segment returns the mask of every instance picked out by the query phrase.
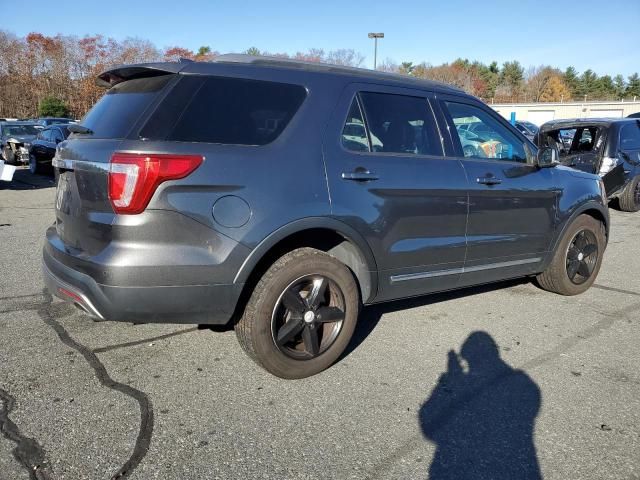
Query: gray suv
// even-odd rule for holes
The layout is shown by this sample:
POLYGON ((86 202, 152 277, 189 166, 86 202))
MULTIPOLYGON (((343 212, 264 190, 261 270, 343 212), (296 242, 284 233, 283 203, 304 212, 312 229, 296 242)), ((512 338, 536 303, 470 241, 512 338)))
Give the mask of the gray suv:
POLYGON ((603 185, 598 176, 556 165, 554 148, 538 149, 485 104, 455 88, 438 83, 364 70, 247 56, 223 56, 211 63, 185 62, 120 66, 101 74, 97 82, 110 88, 79 124, 68 126, 73 135, 59 145, 53 162, 57 179, 54 225, 47 230, 43 255, 46 284, 54 295, 74 303, 99 320, 218 324, 233 321, 242 348, 261 366, 281 378, 301 378, 318 373, 336 361, 350 342, 361 306, 523 276, 535 277, 543 288, 569 296, 583 292, 595 281, 607 242, 609 220, 603 185), (480 122, 483 128, 472 151, 464 148, 459 132, 480 122))

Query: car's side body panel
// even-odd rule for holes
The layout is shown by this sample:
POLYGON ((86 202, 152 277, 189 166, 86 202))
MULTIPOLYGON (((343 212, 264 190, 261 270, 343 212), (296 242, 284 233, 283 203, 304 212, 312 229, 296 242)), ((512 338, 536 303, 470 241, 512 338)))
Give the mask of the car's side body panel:
MULTIPOLYGON (((336 233, 353 247, 338 246, 330 253, 347 263, 358 279, 364 303, 384 301, 540 272, 549 260, 561 232, 582 208, 595 208, 608 223, 596 177, 566 169, 540 169, 534 166, 487 160, 469 161, 454 149, 451 132, 436 102, 449 95, 489 110, 485 105, 451 88, 376 74, 369 78, 347 72, 233 63, 193 63, 149 66, 164 75, 174 75, 137 118, 122 139, 76 134, 58 146, 55 163, 59 186, 56 201, 57 225, 48 231, 44 252, 45 273, 50 289, 69 288, 105 318, 126 321, 174 321, 183 312, 185 322, 224 323, 231 317, 241 292, 256 268, 282 240, 301 232, 323 230, 336 233), (280 136, 268 145, 256 146, 148 139, 138 134, 183 75, 229 77, 299 85, 306 89, 306 98, 280 136), (432 115, 440 136, 442 155, 349 152, 342 147, 340 137, 353 97, 360 91, 419 97, 432 115), (107 197, 109 162, 114 151, 129 153, 195 155, 205 158, 200 166, 186 178, 164 182, 157 188, 143 214, 116 215, 107 197), (477 186, 474 179, 489 172, 503 177, 504 187, 477 186), (370 181, 355 181, 349 176, 361 167, 376 174, 370 181)), ((107 83, 122 81, 123 75, 140 73, 144 67, 123 68, 101 77, 107 83)), ((511 127, 522 143, 528 141, 511 127)))

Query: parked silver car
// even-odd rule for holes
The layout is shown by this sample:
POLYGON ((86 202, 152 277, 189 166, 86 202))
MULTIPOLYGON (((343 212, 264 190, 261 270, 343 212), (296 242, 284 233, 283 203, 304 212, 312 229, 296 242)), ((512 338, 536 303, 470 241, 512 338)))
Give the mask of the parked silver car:
POLYGON ((43 127, 33 122, 2 122, 0 125, 0 154, 3 160, 8 164, 23 163, 28 163, 29 159, 29 148, 32 142, 43 127))

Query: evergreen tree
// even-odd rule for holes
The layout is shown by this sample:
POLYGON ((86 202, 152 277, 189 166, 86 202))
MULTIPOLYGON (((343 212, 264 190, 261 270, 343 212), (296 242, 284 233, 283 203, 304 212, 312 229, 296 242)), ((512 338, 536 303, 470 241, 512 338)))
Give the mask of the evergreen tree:
POLYGON ((624 98, 626 85, 624 78, 622 75, 619 74, 614 77, 613 81, 614 85, 614 91, 616 99, 620 99, 624 98))
POLYGON ((627 86, 625 90, 625 96, 631 98, 636 97, 640 97, 640 78, 637 72, 628 77, 628 81, 627 86))
POLYGON ((580 77, 580 83, 581 91, 582 95, 587 95, 587 99, 599 96, 598 95, 598 84, 597 82, 598 78, 597 74, 590 69, 585 70, 580 77))
POLYGON ((199 56, 203 56, 207 55, 211 53, 211 48, 208 46, 201 46, 198 50, 196 55, 199 56))
POLYGON ((615 98, 615 88, 614 83, 612 79, 609 75, 605 75, 596 80, 596 98, 602 100, 610 100, 615 98))
POLYGON ((575 99, 579 97, 582 93, 580 86, 580 83, 577 70, 572 66, 568 66, 563 75, 564 82, 568 87, 571 93, 571 97, 575 99))
POLYGON ((67 117, 69 114, 69 109, 65 102, 58 98, 51 96, 46 96, 40 103, 38 111, 39 116, 44 117, 67 117))

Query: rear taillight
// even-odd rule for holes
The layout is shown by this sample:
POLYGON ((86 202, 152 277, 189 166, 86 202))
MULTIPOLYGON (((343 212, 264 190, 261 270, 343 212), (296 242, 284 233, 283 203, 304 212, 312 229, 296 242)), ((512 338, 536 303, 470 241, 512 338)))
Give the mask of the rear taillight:
POLYGON ((144 211, 159 184, 165 181, 184 178, 193 172, 203 162, 203 157, 198 155, 183 155, 140 153, 121 153, 115 152, 111 158, 109 171, 108 184, 109 199, 115 212, 119 214, 136 214, 144 211))

